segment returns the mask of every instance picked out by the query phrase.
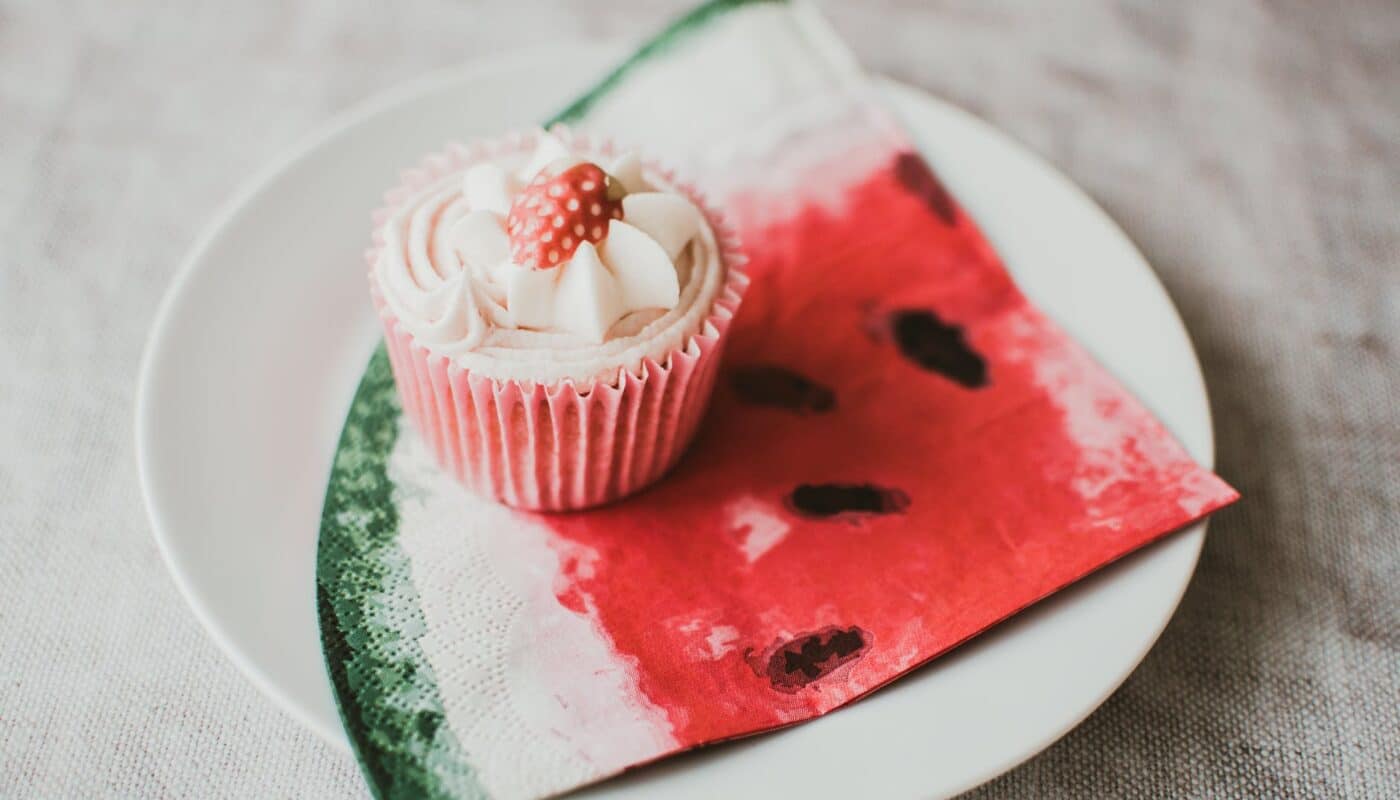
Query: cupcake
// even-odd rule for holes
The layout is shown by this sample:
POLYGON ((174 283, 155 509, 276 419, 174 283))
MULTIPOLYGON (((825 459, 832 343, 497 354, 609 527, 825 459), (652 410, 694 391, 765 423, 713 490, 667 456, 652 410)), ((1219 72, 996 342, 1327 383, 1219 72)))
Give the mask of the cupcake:
POLYGON ((736 239, 697 192, 657 165, 604 143, 557 128, 451 148, 404 175, 403 184, 386 195, 387 207, 377 212, 369 259, 371 293, 385 330, 386 344, 404 411, 440 464, 470 490, 513 506, 539 510, 574 510, 611 502, 653 483, 676 463, 693 436, 712 391, 723 339, 746 285, 736 239))

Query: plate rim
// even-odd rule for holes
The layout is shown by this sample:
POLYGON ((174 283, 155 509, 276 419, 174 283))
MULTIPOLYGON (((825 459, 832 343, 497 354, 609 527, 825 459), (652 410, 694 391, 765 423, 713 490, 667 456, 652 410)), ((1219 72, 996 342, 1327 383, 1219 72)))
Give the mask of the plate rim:
MULTIPOLYGON (((176 268, 152 318, 139 364, 134 409, 135 454, 141 495, 162 560, 186 603, 222 652, 252 684, 292 718, 343 752, 351 752, 344 731, 321 720, 308 704, 294 697, 249 657, 199 593, 196 576, 181 564, 153 472, 151 449, 159 426, 152 409, 161 359, 171 335, 172 318, 222 230, 289 170, 342 134, 382 112, 464 82, 510 72, 546 53, 556 58, 562 50, 589 51, 590 55, 625 53, 624 46, 616 42, 580 40, 563 44, 530 47, 475 59, 461 65, 435 70, 382 90, 334 114, 277 154, 235 189, 204 224, 176 268)), ((1208 391, 1195 344, 1160 276, 1125 231, 1083 188, 1038 152, 985 119, 922 88, 876 74, 872 77, 882 92, 898 94, 913 103, 936 106, 976 128, 980 136, 993 138, 1023 154, 1063 189, 1072 192, 1105 230, 1122 239, 1141 263, 1187 347, 1195 385, 1193 393, 1203 400, 1205 433, 1199 462, 1209 470, 1215 463, 1215 439, 1208 391)), ((1101 688, 1092 702, 1032 749, 1010 753, 969 777, 953 794, 973 788, 1025 763, 1073 730, 1115 693, 1146 657, 1176 613, 1198 565, 1208 524, 1207 518, 1177 532, 1171 537, 1191 540, 1189 562, 1174 590, 1170 605, 1128 667, 1101 688)))

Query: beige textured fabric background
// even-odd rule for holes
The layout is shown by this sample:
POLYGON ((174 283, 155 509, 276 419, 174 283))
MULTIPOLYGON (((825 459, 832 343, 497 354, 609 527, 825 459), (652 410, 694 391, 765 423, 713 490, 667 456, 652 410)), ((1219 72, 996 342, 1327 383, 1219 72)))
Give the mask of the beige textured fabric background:
MULTIPOLYGON (((977 797, 1400 797, 1400 247, 1400 3, 1375 2, 885 2, 824 3, 869 66, 953 100, 1009 131, 1070 174, 1120 221, 1162 275, 1197 343, 1212 393, 1222 472, 1247 498, 1218 517, 1183 607, 1145 663, 1090 720, 1035 760, 980 790, 977 797)), ((249 174, 337 111, 421 72, 524 46, 577 39, 644 35, 685 1, 523 2, 56 2, 0 0, 0 797, 365 797, 352 762, 301 729, 253 689, 208 641, 165 573, 141 507, 132 452, 132 403, 139 352, 163 288, 201 226, 249 174)))

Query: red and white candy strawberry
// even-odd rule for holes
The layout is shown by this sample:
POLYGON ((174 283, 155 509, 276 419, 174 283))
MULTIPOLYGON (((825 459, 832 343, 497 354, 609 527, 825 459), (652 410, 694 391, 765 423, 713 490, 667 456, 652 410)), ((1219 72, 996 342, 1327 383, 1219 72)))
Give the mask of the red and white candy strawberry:
POLYGON ((622 197, 626 192, 619 183, 595 163, 582 162, 555 171, 545 168, 514 198, 507 221, 512 260, 519 265, 536 269, 550 269, 567 263, 582 242, 599 243, 607 236, 610 220, 623 218, 622 197))

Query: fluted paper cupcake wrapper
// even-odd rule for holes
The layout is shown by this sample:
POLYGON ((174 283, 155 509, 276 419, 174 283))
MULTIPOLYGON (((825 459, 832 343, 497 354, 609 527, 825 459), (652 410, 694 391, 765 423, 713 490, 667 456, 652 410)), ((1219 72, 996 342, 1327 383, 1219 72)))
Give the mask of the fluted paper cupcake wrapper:
MULTIPOLYGON (((714 230, 726 276, 709 311, 696 330, 662 360, 646 358, 634 369, 620 368, 614 378, 584 384, 569 380, 546 384, 479 375, 418 341, 382 300, 373 272, 383 246, 382 225, 394 208, 422 186, 485 159, 533 148, 536 136, 528 132, 470 145, 450 145, 444 153, 430 157, 417 169, 404 172, 402 184, 386 195, 387 206, 374 213, 374 246, 365 254, 370 266, 372 295, 385 330, 387 350, 405 412, 439 463, 471 491, 520 508, 551 511, 575 510, 607 503, 643 489, 675 465, 693 437, 712 393, 723 340, 747 286, 738 238, 698 191, 655 163, 646 162, 646 170, 665 177, 699 207, 714 230)), ((607 155, 617 153, 615 144, 556 129, 575 149, 607 155)))

